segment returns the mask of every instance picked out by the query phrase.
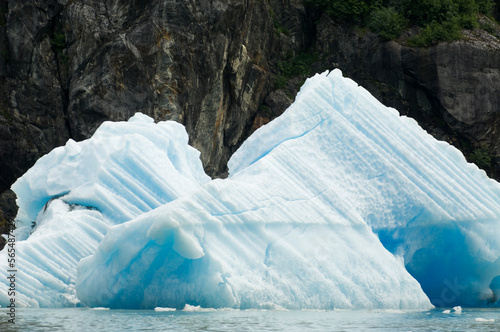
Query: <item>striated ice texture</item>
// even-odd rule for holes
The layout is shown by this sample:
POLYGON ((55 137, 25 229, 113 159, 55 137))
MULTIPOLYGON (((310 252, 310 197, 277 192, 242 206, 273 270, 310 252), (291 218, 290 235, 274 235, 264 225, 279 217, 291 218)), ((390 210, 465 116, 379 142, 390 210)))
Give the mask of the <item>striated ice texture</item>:
POLYGON ((11 187, 18 197, 19 212, 17 218, 17 227, 30 225, 49 200, 55 197, 64 196, 64 202, 92 207, 97 209, 116 223, 127 221, 134 217, 184 195, 201 184, 210 181, 199 162, 199 152, 187 145, 188 137, 183 126, 174 122, 163 122, 156 125, 152 119, 142 114, 138 113, 127 122, 114 123, 110 122, 103 123, 91 138, 79 143, 69 140, 65 146, 54 149, 51 153, 37 161, 36 165, 32 168, 11 187))
MULTIPOLYGON (((106 122, 96 132, 92 138, 79 143, 69 140, 65 146, 57 148, 42 158, 22 177, 12 187, 18 197, 19 210, 14 245, 10 248, 15 250, 15 297, 17 306, 51 307, 56 306, 71 306, 79 303, 75 293, 76 267, 80 259, 93 253, 111 225, 131 219, 186 194, 209 181, 199 161, 199 152, 187 145, 188 137, 182 125, 172 122, 154 124, 152 119, 139 113, 127 122, 114 123, 106 122)), ((7 277, 11 275, 6 248, 0 254, 0 306, 9 304, 7 277)))
MULTIPOLYGON (((19 293, 25 305, 60 306, 78 303, 94 307, 129 308, 183 308, 187 306, 249 308, 430 308, 432 303, 439 306, 471 306, 500 305, 500 185, 475 166, 467 163, 460 152, 446 143, 434 140, 412 120, 381 104, 364 89, 335 70, 307 80, 293 104, 282 116, 256 131, 230 159, 228 179, 210 181, 203 173, 198 153, 187 145, 187 136, 182 126, 171 122, 155 124, 147 117, 138 114, 128 123, 105 123, 90 140, 79 143, 70 142, 42 159, 12 187, 19 196, 20 218, 26 229, 36 219, 34 231, 27 239, 16 243, 19 257, 28 260, 30 264, 19 265, 19 293)), ((0 304, 8 303, 2 274, 6 251, 0 255, 0 304)))

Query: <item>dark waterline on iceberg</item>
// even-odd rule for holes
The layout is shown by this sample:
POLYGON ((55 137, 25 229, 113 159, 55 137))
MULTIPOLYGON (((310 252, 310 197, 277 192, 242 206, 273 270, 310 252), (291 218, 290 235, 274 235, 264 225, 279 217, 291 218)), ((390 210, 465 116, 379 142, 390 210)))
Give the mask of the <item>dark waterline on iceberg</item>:
POLYGON ((398 331, 500 331, 500 309, 463 309, 462 313, 455 313, 452 308, 448 314, 443 308, 426 311, 404 310, 355 310, 309 311, 241 310, 196 311, 192 312, 180 311, 128 310, 96 310, 85 308, 47 309, 19 309, 16 313, 16 325, 7 322, 6 309, 1 308, 0 331, 6 332, 13 331, 161 331, 349 331, 369 331, 373 330, 398 331))

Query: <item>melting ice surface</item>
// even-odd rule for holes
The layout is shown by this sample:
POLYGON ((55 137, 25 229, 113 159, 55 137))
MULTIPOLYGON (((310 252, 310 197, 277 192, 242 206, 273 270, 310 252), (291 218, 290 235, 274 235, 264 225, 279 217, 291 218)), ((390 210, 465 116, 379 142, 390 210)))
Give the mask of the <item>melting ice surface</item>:
MULTIPOLYGON (((500 185, 464 159, 460 152, 446 143, 434 140, 412 120, 381 104, 364 89, 335 70, 307 80, 293 104, 282 116, 256 131, 230 159, 228 179, 210 181, 203 172, 198 153, 187 145, 187 136, 181 125, 172 122, 152 123, 151 119, 139 114, 126 123, 104 123, 90 140, 78 143, 71 141, 42 158, 12 187, 18 196, 20 227, 17 244, 18 276, 16 282, 17 302, 31 306, 66 306, 78 303, 94 307, 129 308, 182 308, 186 306, 248 308, 431 308, 431 303, 441 306, 499 306, 500 291, 500 185), (37 225, 29 237, 26 231, 33 220, 37 225)), ((7 305, 7 277, 0 275, 0 304, 7 305)), ((0 274, 5 272, 7 259, 5 249, 0 256, 0 274)))

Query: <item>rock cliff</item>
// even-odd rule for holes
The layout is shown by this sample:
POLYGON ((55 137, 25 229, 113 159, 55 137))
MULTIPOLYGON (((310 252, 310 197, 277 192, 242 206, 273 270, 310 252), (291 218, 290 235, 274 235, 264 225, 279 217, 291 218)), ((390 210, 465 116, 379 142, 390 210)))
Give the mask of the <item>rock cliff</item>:
POLYGON ((306 36, 301 26, 306 12, 299 1, 277 2, 273 4, 263 1, 130 1, 61 1, 2 1, 0 41, 2 56, 0 68, 2 90, 0 120, 0 191, 12 205, 12 196, 6 189, 41 156, 70 138, 81 140, 89 137, 104 120, 126 120, 138 111, 151 115, 157 120, 171 119, 184 123, 190 135, 191 144, 200 150, 207 173, 214 177, 225 173, 227 159, 248 135, 255 113, 272 86, 273 61, 283 50, 302 49, 306 36), (275 27, 279 19, 291 26, 288 38, 281 38, 275 27))
POLYGON ((384 102, 413 117, 438 138, 450 141, 470 155, 480 147, 493 159, 487 170, 499 179, 498 161, 493 158, 500 155, 500 58, 499 32, 471 31, 462 40, 423 48, 406 47, 404 36, 399 41, 384 41, 369 32, 336 24, 326 16, 306 9, 301 0, 188 0, 184 1, 166 0, 127 1, 121 0, 11 0, 0 3, 0 194, 0 207, 6 220, 15 215, 14 200, 10 185, 42 155, 71 138, 78 140, 87 139, 104 120, 125 120, 139 111, 161 120, 173 119, 184 124, 190 136, 190 144, 200 150, 206 172, 213 177, 224 176, 228 159, 252 130, 280 114, 290 103, 306 73, 296 74, 277 89, 276 81, 285 62, 300 54, 314 54, 317 60, 311 64, 311 71, 337 67, 364 86, 384 102))

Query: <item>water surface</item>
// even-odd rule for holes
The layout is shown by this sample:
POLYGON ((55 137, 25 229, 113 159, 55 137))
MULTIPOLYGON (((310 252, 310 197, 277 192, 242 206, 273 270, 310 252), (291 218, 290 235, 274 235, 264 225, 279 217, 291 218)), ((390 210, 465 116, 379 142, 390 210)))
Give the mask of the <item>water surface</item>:
POLYGON ((183 311, 125 310, 97 310, 86 308, 46 309, 17 309, 15 326, 7 321, 8 317, 6 308, 0 308, 0 332, 15 331, 157 331, 292 331, 441 331, 500 331, 500 309, 463 309, 462 313, 443 313, 444 309, 436 309, 428 311, 388 310, 345 310, 321 311, 234 310, 202 311, 187 312, 183 311))

